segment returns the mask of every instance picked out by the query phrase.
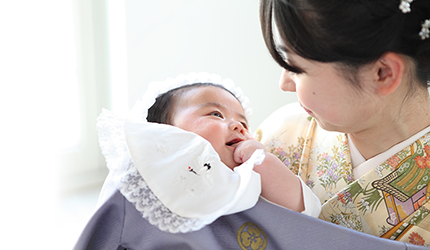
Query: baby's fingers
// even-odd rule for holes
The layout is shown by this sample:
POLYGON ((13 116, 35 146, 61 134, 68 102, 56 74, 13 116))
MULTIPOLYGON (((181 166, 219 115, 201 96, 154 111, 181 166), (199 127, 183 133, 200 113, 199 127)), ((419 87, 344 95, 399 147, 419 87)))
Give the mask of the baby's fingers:
POLYGON ((234 152, 234 159, 236 163, 241 164, 245 162, 250 158, 253 153, 257 148, 254 142, 250 140, 246 140, 248 141, 245 141, 238 143, 234 152))

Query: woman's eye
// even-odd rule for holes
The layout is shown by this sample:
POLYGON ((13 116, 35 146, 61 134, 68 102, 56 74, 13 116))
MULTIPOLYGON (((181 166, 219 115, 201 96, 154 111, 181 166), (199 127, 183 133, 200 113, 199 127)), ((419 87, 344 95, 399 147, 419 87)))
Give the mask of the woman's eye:
POLYGON ((305 73, 303 70, 297 67, 292 66, 288 64, 283 65, 284 69, 288 71, 291 75, 299 75, 305 73))
POLYGON ((294 75, 299 75, 304 73, 305 72, 300 69, 294 68, 294 71, 290 71, 291 74, 294 75))

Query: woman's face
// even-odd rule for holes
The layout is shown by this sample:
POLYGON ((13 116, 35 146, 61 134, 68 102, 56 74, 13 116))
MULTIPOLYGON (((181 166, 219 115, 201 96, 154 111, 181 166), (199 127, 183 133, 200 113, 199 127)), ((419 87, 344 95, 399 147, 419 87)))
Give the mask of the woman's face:
POLYGON ((381 103, 372 80, 371 75, 366 69, 360 70, 358 75, 361 88, 354 86, 333 63, 322 63, 305 59, 293 53, 284 53, 287 63, 301 69, 302 73, 293 73, 283 69, 280 80, 280 88, 284 91, 289 91, 296 92, 301 105, 310 116, 314 117, 320 126, 326 130, 350 133, 359 132, 376 125, 381 113, 381 103))

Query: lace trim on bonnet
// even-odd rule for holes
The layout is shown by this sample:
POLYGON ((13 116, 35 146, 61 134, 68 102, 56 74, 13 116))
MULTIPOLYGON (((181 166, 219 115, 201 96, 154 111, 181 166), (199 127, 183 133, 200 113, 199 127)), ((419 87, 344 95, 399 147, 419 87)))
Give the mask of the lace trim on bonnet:
POLYGON ((169 125, 150 123, 146 122, 147 110, 155 102, 155 98, 160 94, 177 87, 198 82, 208 82, 222 85, 235 94, 241 103, 248 119, 252 113, 249 107, 249 102, 240 89, 234 86, 233 82, 228 79, 223 80, 218 75, 205 73, 191 73, 159 82, 151 83, 142 100, 138 101, 127 117, 123 119, 104 109, 97 120, 97 127, 100 146, 110 172, 111 179, 116 187, 136 208, 151 224, 156 226, 161 230, 173 233, 195 231, 211 223, 220 216, 245 210, 254 206, 258 199, 261 189, 259 175, 252 170, 255 164, 260 164, 265 159, 263 150, 257 150, 249 160, 236 168, 232 171, 221 162, 218 155, 209 143, 200 136, 169 125))

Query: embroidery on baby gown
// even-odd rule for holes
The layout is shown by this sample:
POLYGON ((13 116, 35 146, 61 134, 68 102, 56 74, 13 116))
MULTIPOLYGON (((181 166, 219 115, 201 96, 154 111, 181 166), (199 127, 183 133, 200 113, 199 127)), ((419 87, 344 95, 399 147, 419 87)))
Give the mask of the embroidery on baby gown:
POLYGON ((205 187, 211 187, 214 185, 213 178, 211 175, 211 163, 205 163, 201 166, 196 167, 188 166, 185 171, 180 174, 177 179, 172 185, 177 185, 177 188, 183 188, 184 192, 188 192, 191 195, 195 196, 199 196, 203 195, 202 190, 205 190, 205 187))

